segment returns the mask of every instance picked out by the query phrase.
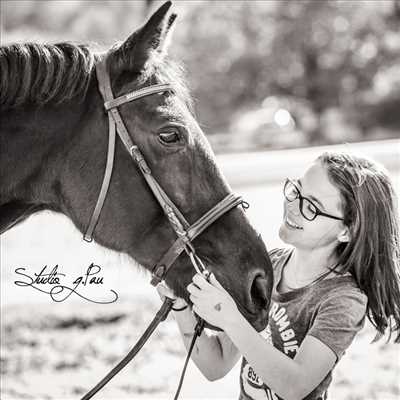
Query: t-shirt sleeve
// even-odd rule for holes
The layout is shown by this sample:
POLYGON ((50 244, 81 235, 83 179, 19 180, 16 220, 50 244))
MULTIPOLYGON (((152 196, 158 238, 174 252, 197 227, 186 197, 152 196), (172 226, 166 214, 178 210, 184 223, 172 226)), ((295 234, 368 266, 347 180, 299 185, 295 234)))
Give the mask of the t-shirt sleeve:
POLYGON ((367 298, 360 290, 354 288, 346 291, 339 291, 331 295, 325 300, 322 303, 318 310, 311 327, 307 334, 314 336, 330 348, 336 355, 338 360, 341 358, 347 348, 349 347, 358 331, 360 331, 364 325, 366 312, 367 298))
POLYGON ((268 253, 271 263, 274 269, 275 269, 279 266, 279 262, 282 261, 282 257, 288 253, 289 249, 285 248, 275 248, 271 250, 268 253))

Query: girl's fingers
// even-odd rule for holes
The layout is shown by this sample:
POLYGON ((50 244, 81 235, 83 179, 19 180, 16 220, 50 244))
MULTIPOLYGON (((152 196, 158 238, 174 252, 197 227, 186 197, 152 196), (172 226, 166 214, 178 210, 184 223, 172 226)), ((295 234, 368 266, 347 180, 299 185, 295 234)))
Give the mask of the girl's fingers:
POLYGON ((209 284, 203 275, 197 274, 195 274, 192 280, 193 283, 197 286, 202 289, 207 289, 209 286, 209 284))
POLYGON ((199 298, 194 295, 191 294, 189 297, 190 301, 194 304, 197 304, 199 300, 199 298))
POLYGON ((191 283, 187 286, 187 289, 190 294, 197 295, 197 296, 200 295, 201 289, 198 288, 195 284, 191 283))
POLYGON ((209 290, 211 285, 221 290, 226 291, 222 285, 218 281, 213 273, 211 273, 210 276, 210 282, 208 282, 204 276, 199 274, 196 274, 193 278, 193 283, 201 289, 204 290, 209 290))

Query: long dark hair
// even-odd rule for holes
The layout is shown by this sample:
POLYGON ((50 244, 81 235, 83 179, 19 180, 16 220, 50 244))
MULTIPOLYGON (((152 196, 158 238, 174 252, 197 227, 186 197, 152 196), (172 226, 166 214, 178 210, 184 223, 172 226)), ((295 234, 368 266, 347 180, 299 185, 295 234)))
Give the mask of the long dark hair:
POLYGON ((354 277, 360 288, 368 297, 367 314, 368 318, 378 331, 375 341, 382 337, 389 329, 389 341, 392 333, 397 332, 395 342, 400 342, 400 247, 397 198, 387 171, 379 164, 367 158, 346 153, 337 153, 325 152, 318 159, 326 168, 330 181, 339 189, 342 199, 342 207, 344 218, 344 224, 349 228, 351 237, 349 242, 339 244, 336 249, 337 263, 335 269, 343 273, 349 271, 354 277))

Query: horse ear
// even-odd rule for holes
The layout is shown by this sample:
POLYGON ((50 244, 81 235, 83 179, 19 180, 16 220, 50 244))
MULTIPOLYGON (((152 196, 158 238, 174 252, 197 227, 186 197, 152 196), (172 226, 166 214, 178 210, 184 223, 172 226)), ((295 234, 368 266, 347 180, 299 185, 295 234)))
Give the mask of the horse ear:
POLYGON ((140 72, 145 68, 147 63, 155 54, 162 57, 166 55, 169 43, 169 39, 172 32, 172 27, 178 14, 171 14, 167 16, 169 10, 172 4, 171 1, 167 1, 151 16, 147 23, 136 31, 119 47, 113 53, 112 67, 119 72, 128 71, 140 72))

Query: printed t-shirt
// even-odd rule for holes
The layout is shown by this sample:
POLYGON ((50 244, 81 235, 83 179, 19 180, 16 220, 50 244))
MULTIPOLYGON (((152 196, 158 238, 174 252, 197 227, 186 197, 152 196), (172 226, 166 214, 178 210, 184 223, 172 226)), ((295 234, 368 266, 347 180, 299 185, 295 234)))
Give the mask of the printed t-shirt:
MULTIPOLYGON (((269 253, 274 271, 274 282, 269 315, 269 322, 265 330, 260 333, 266 340, 288 356, 294 358, 302 342, 306 335, 312 335, 329 347, 335 354, 337 358, 335 366, 353 340, 358 331, 363 327, 365 320, 367 297, 358 287, 354 279, 351 275, 328 278, 305 287, 282 293, 277 292, 277 287, 281 279, 282 270, 289 259, 292 252, 292 248, 274 249, 269 253)), ((267 383, 263 382, 251 365, 243 357, 240 374, 240 395, 239 400, 284 400, 271 390, 267 383)), ((327 389, 332 380, 332 369, 323 380, 304 400, 327 400, 327 389)))

